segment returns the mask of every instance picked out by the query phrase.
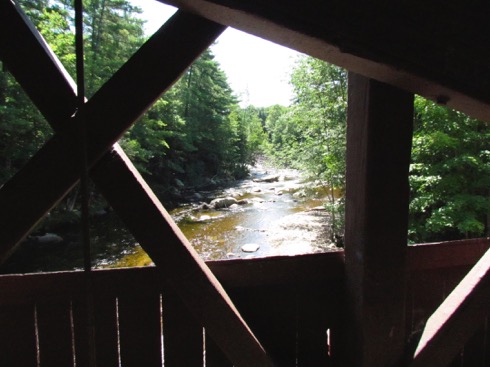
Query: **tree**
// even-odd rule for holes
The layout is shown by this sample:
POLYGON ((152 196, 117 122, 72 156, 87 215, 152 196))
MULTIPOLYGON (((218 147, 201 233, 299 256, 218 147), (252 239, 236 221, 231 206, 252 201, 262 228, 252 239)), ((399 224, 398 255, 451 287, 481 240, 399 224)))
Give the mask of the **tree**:
POLYGON ((490 192, 490 152, 487 147, 490 136, 490 126, 484 122, 469 118, 463 114, 435 104, 418 96, 415 101, 415 124, 412 154, 412 163, 410 169, 411 199, 410 206, 410 229, 409 238, 415 242, 434 241, 484 236, 489 236, 490 192))
POLYGON ((291 80, 295 96, 293 105, 286 111, 276 107, 267 120, 266 127, 269 138, 271 152, 276 161, 297 168, 305 170, 312 178, 322 181, 329 189, 328 203, 326 204, 331 216, 332 236, 343 236, 343 203, 337 196, 338 191, 344 192, 345 182, 345 139, 347 92, 347 76, 344 70, 311 57, 303 57, 298 60, 292 73, 291 80))
POLYGON ((85 4, 85 31, 87 35, 86 57, 87 95, 90 96, 107 81, 122 64, 140 47, 144 40, 143 21, 136 16, 142 12, 140 8, 133 6, 128 0, 87 0, 85 4))

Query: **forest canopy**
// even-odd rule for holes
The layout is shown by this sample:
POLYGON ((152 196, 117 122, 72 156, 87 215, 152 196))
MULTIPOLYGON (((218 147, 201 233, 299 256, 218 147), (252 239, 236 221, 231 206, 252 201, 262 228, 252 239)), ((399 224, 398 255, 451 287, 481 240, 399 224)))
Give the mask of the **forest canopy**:
MULTIPOLYGON (((215 186, 221 183, 246 177, 250 166, 259 158, 265 158, 274 165, 299 169, 328 188, 330 193, 325 204, 330 214, 333 233, 342 237, 345 182, 345 141, 347 94, 347 71, 307 56, 299 57, 291 73, 290 81, 295 95, 289 106, 271 106, 267 107, 241 106, 211 50, 207 50, 186 72, 121 139, 120 143, 163 201, 178 200, 183 190, 191 188, 197 190, 215 186)), ((490 125, 433 103, 417 96, 415 100, 414 132, 410 178, 411 189, 409 238, 411 242, 420 242, 489 236, 490 219, 490 125)), ((85 0, 85 59, 87 98, 91 97, 145 41, 144 23, 139 17, 141 10, 125 0, 85 0)), ((0 70, 0 186, 20 169, 51 135, 51 129, 6 69, 0 70)), ((22 7, 69 72, 74 76, 75 62, 73 6, 70 0, 20 0, 22 7)))

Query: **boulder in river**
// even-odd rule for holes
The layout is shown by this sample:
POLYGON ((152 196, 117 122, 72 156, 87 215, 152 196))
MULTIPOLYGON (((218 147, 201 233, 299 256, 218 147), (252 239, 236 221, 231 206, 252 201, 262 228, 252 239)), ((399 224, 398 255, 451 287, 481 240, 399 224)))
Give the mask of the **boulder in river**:
POLYGON ((215 209, 220 209, 227 208, 234 204, 238 203, 237 199, 236 199, 232 197, 225 197, 223 198, 217 198, 211 201, 209 205, 211 207, 215 209))
POLYGON ((46 233, 46 234, 39 236, 35 237, 35 238, 39 244, 55 244, 59 243, 63 241, 63 238, 60 236, 56 234, 52 233, 46 233))
POLYGON ((255 182, 266 182, 264 183, 278 182, 279 180, 280 175, 271 175, 263 177, 254 179, 252 180, 255 182))
POLYGON ((241 250, 244 252, 256 252, 261 247, 257 244, 249 243, 251 244, 246 244, 241 247, 241 250))

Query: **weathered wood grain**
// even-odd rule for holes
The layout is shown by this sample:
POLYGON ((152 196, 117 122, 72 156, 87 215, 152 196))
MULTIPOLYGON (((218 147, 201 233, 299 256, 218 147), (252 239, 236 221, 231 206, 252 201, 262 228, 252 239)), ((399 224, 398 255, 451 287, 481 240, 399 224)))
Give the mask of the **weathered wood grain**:
POLYGON ((427 322, 417 348, 411 367, 422 366, 446 366, 461 350, 466 342, 476 331, 490 312, 490 249, 488 251, 432 315, 427 322))
POLYGON ((344 340, 346 366, 387 366, 394 363, 404 351, 405 337, 405 301, 409 187, 408 180, 413 123, 413 95, 391 86, 351 73, 349 79, 347 133, 346 210, 345 244, 347 304, 346 324, 348 337, 344 340))
POLYGON ((167 287, 163 294, 163 309, 164 352, 165 366, 172 367, 184 366, 195 367, 199 367, 203 365, 204 354, 203 345, 203 328, 179 297, 175 291, 167 287))

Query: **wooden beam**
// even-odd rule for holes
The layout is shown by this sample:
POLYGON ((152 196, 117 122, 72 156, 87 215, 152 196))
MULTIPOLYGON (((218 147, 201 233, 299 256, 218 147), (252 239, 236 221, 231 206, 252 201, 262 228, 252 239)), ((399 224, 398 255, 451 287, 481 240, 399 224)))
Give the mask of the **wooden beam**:
POLYGON ((237 366, 267 366, 271 365, 264 351, 247 326, 219 282, 193 248, 139 174, 135 168, 127 169, 132 166, 122 150, 117 147, 113 153, 115 160, 103 159, 94 167, 92 177, 94 181, 132 233, 162 272, 197 319, 205 326, 206 330, 232 362, 237 366), (114 177, 118 177, 118 184, 114 186, 114 177))
MULTIPOLYGON (((227 355, 238 366, 270 366, 271 362, 219 283, 188 242, 120 148, 116 144, 112 154, 106 154, 99 164, 92 170, 92 177, 106 195, 110 203, 127 222, 132 232, 157 265, 162 265, 164 275, 173 283, 177 291, 227 355), (233 338, 227 333, 233 330, 233 338)), ((150 39, 138 52, 87 104, 87 127, 92 137, 90 159, 92 164, 114 142, 124 129, 128 128, 134 121, 162 91, 168 88, 185 69, 222 31, 223 27, 195 16, 180 12, 150 39), (121 101, 133 101, 131 106, 118 107, 121 101), (188 46, 176 49, 176 40, 188 46)), ((33 214, 31 208, 22 208, 31 215, 19 225, 2 233, 9 241, 3 242, 3 256, 7 255, 26 229, 41 217, 43 210, 57 201, 77 180, 77 154, 73 147, 73 136, 63 134, 57 136, 48 143, 21 172, 0 191, 0 200, 12 206, 11 195, 18 195, 19 188, 25 188, 40 194, 35 200, 41 202, 33 214), (49 186, 51 178, 34 180, 34 185, 29 185, 38 174, 46 170, 56 174, 57 180, 49 186)), ((48 62, 37 71, 46 71, 62 85, 63 74, 53 65, 48 62)), ((31 94, 48 113, 57 106, 55 101, 45 103, 36 92, 31 94)), ((38 88, 29 82, 29 78, 18 78, 25 83, 24 88, 31 90, 38 88)), ((63 89, 63 98, 73 98, 68 87, 63 89)), ((29 198, 22 196, 23 202, 31 206, 29 198)), ((2 206, 3 214, 8 213, 9 206, 2 206)), ((27 68, 21 69, 19 73, 32 72, 27 68)), ((45 48, 40 57, 49 56, 45 48)), ((31 47, 38 47, 35 41, 31 47)), ((13 61, 15 57, 9 54, 13 61)))
MULTIPOLYGON (((151 104, 157 98, 174 83, 198 55, 207 48, 224 29, 224 27, 191 14, 180 12, 173 17, 141 47, 138 51, 96 94, 86 105, 89 165, 93 165, 102 156, 151 104), (183 43, 187 47, 178 47, 183 43)), ((67 121, 58 123, 57 119, 49 120, 57 130, 64 125, 63 131, 54 137, 32 158, 30 162, 0 189, 0 262, 4 261, 10 252, 38 222, 77 182, 80 171, 79 165, 78 140, 75 127, 76 121, 67 121)), ((16 72, 15 76, 34 99, 34 103, 41 106, 46 117, 56 115, 57 99, 47 98, 50 90, 29 81, 31 75, 46 74, 55 81, 55 86, 62 85, 61 89, 55 92, 54 97, 62 96, 60 102, 67 102, 70 107, 75 104, 69 100, 74 96, 70 81, 61 82, 64 75, 61 65, 49 64, 54 55, 48 53, 44 43, 37 47, 33 47, 33 52, 44 62, 36 64, 37 59, 29 58, 32 63, 30 67, 25 61, 11 70, 16 72)), ((16 19, 12 3, 7 0, 2 0, 1 23, 16 19)), ((8 65, 14 65, 20 58, 13 49, 1 55, 8 65)), ((2 29, 1 44, 7 44, 6 39, 17 32, 7 27, 2 29)), ((29 39, 26 23, 18 21, 15 25, 20 27, 20 33, 29 39)), ((30 42, 25 41, 27 47, 33 46, 39 37, 31 36, 30 42)), ((64 107, 62 115, 66 115, 72 109, 64 107)))
POLYGON ((196 13, 207 18, 300 51, 340 66, 349 70, 412 92, 462 111, 477 118, 490 121, 490 51, 487 46, 490 27, 487 18, 490 11, 490 3, 480 2, 468 6, 465 2, 450 3, 440 0, 425 2, 403 1, 399 2, 344 0, 306 0, 299 3, 294 0, 158 0, 196 13))
POLYGON ((76 101, 75 84, 68 73, 29 19, 15 2, 6 0, 0 0, 0 59, 6 69, 10 71, 49 123, 58 131, 68 124, 69 119, 74 113, 76 109, 76 101), (49 86, 49 92, 45 89, 49 86), (24 87, 29 84, 29 88, 24 87))
POLYGON ((345 342, 344 365, 355 366, 390 366, 403 354, 405 338, 405 282, 408 221, 408 170, 410 159, 413 117, 413 95, 382 83, 350 73, 348 95, 347 150, 345 254, 348 314, 346 314, 347 338, 345 342))
POLYGON ((427 322, 410 367, 419 367, 426 366, 443 367, 447 366, 461 350, 469 338, 475 333, 482 322, 490 313, 490 249, 486 253, 432 315, 427 322))

